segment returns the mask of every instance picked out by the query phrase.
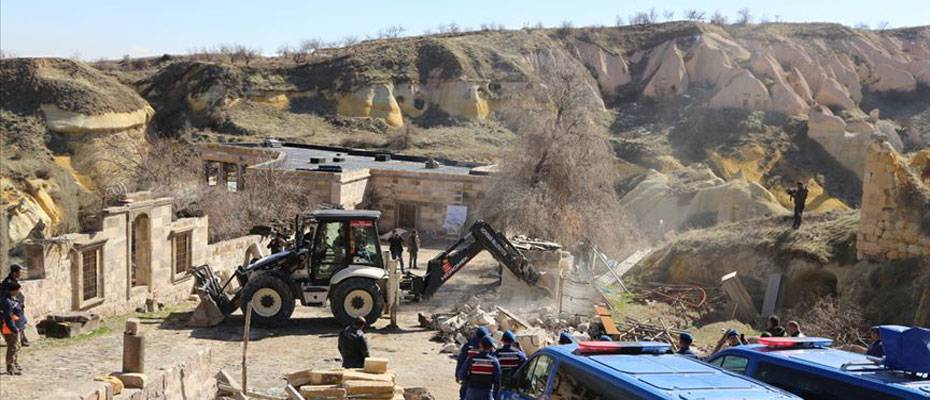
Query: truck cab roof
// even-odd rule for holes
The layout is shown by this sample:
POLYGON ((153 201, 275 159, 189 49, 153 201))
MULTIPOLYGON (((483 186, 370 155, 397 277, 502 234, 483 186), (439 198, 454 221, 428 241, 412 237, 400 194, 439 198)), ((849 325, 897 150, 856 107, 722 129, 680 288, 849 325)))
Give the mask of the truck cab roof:
POLYGON ((750 360, 746 366, 746 374, 764 380, 759 371, 759 363, 764 362, 773 365, 789 368, 799 374, 832 379, 839 383, 866 388, 889 391, 899 396, 914 396, 900 398, 930 398, 930 378, 925 374, 917 374, 895 370, 883 366, 877 358, 824 346, 802 347, 781 347, 762 344, 751 344, 726 349, 715 355, 710 361, 720 360, 723 356, 739 356, 750 360))
POLYGON ((544 347, 537 354, 554 357, 557 361, 556 368, 569 368, 590 376, 593 381, 601 382, 611 387, 606 389, 612 392, 619 391, 637 399, 676 399, 680 400, 713 399, 799 399, 791 394, 741 375, 722 370, 690 357, 667 353, 668 344, 650 342, 584 342, 577 344, 544 347), (633 351, 625 350, 624 346, 631 347, 633 351), (596 350, 591 350, 590 346, 597 346, 596 350), (637 352, 635 346, 641 346, 637 352))
POLYGON ((375 210, 352 210, 330 209, 324 209, 322 210, 315 210, 308 215, 317 220, 333 221, 344 220, 379 220, 382 212, 375 210))

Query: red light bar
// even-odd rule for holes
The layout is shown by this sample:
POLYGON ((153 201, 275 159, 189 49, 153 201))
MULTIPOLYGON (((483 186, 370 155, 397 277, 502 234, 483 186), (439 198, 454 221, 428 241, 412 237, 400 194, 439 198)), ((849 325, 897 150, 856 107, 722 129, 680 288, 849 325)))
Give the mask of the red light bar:
POLYGON ((668 344, 657 342, 618 342, 596 341, 583 341, 578 344, 578 352, 581 354, 655 354, 667 352, 670 347, 668 344))
POLYGON ((832 339, 812 337, 759 337, 757 342, 769 348, 801 348, 824 347, 832 345, 832 339))

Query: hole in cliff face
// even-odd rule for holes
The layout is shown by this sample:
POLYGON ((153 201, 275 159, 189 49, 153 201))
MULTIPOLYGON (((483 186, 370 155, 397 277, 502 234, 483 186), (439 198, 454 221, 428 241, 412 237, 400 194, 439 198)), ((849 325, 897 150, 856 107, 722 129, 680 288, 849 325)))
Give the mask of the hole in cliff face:
POLYGON ((424 99, 420 98, 416 98, 415 100, 414 98, 414 107, 418 110, 422 110, 425 108, 426 104, 424 99))
POLYGON ((801 271, 792 276, 785 289, 784 306, 789 308, 797 304, 805 304, 809 302, 812 304, 814 300, 828 296, 836 296, 838 280, 835 274, 827 271, 816 269, 801 271))
POLYGON ((501 84, 497 82, 491 82, 488 86, 489 90, 493 92, 499 92, 502 88, 501 84))
POLYGON ((405 100, 404 96, 400 95, 399 95, 395 97, 395 100, 399 103, 404 103, 405 101, 405 100))

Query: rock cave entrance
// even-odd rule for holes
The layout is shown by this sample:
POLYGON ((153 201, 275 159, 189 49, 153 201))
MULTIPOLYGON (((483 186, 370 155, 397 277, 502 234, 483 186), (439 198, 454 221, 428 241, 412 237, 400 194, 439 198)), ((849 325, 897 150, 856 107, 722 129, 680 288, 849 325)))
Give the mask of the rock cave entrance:
POLYGON ((785 289, 784 306, 788 308, 828 296, 836 297, 837 291, 838 279, 836 275, 830 272, 820 269, 811 269, 798 272, 791 277, 785 289))

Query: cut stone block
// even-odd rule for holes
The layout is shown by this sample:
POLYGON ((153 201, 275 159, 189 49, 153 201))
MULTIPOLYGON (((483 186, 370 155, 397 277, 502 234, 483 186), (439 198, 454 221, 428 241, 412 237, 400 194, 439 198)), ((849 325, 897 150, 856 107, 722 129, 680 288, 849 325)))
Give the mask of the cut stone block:
POLYGON ((347 395, 351 396, 358 395, 384 394, 391 395, 387 398, 393 397, 394 390, 394 386, 392 382, 364 381, 347 380, 342 384, 346 391, 347 395))
POLYGON ((131 335, 137 335, 141 333, 141 320, 138 318, 130 318, 126 321, 124 333, 131 335))
POLYGON ((364 362, 364 366, 363 370, 368 373, 383 374, 387 372, 388 359, 380 358, 366 358, 364 362))
POLYGON ((351 380, 358 381, 371 381, 388 382, 392 384, 395 382, 395 374, 391 371, 387 371, 386 373, 378 374, 367 373, 359 369, 349 369, 342 372, 342 380, 347 381, 351 380))
POLYGON ((311 400, 334 399, 340 400, 346 398, 347 392, 345 388, 338 387, 334 385, 311 385, 300 387, 300 395, 304 397, 305 400, 311 400))
POLYGON ((144 389, 146 385, 147 377, 144 373, 115 373, 111 376, 120 380, 123 384, 125 388, 138 389, 144 389))
POLYGON ((337 371, 315 370, 308 369, 291 373, 285 376, 288 383, 289 384, 296 387, 300 387, 307 384, 314 385, 328 385, 340 383, 342 381, 343 371, 337 371))
POLYGON ((285 388, 285 392, 288 397, 289 400, 305 400, 305 399, 295 387, 291 385, 287 385, 285 388))
POLYGON ((124 383, 115 377, 113 376, 98 376, 93 380, 106 383, 110 385, 113 394, 117 395, 123 392, 126 387, 124 383))

